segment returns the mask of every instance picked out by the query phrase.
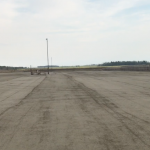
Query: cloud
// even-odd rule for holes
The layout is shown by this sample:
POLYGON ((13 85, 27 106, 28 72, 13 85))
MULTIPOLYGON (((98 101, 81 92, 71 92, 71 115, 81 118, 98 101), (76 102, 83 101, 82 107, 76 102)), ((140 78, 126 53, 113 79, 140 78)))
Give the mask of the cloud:
MULTIPOLYGON (((137 51, 141 54, 143 51, 141 47, 142 44, 147 54, 148 39, 150 34, 149 26, 150 22, 149 18, 150 14, 148 8, 150 4, 149 0, 109 0, 107 1, 101 0, 32 0, 4 0, 0 2, 0 25, 0 34, 2 35, 0 38, 0 58, 5 66, 7 60, 8 64, 19 65, 17 64, 28 65, 32 64, 37 65, 45 65, 45 55, 46 43, 45 39, 49 37, 50 47, 50 55, 57 64, 72 65, 76 62, 79 64, 99 63, 105 61, 122 59, 127 60, 126 53, 132 50, 133 54, 137 51), (9 52, 10 56, 7 55, 9 52), (120 55, 121 53, 125 55, 120 55)), ((135 59, 135 55, 131 54, 131 58, 135 59)), ((148 58, 144 53, 142 58, 148 58)))
POLYGON ((0 4, 0 23, 1 21, 0 26, 0 31, 4 29, 6 27, 8 27, 13 19, 17 14, 14 10, 14 9, 16 6, 14 3, 6 1, 1 1, 0 4))

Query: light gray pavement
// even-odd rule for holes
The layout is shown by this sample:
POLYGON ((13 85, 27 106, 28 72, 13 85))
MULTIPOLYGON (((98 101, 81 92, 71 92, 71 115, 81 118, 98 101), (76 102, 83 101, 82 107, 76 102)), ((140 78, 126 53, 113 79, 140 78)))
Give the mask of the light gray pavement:
POLYGON ((52 73, 46 76, 22 76, 2 81, 0 79, 0 150, 149 150, 150 148, 150 73, 138 72, 109 72, 91 71, 83 72, 78 72, 52 73))

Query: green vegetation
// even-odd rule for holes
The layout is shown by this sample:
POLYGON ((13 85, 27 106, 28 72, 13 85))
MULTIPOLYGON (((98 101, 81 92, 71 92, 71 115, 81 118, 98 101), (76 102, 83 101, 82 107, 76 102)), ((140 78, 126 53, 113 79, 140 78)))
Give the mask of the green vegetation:
POLYGON ((97 65, 100 66, 118 66, 129 65, 127 66, 134 65, 149 65, 150 63, 147 61, 117 61, 113 62, 106 62, 102 64, 97 65))
POLYGON ((13 70, 22 69, 26 69, 26 67, 17 67, 5 66, 0 66, 0 70, 13 70))

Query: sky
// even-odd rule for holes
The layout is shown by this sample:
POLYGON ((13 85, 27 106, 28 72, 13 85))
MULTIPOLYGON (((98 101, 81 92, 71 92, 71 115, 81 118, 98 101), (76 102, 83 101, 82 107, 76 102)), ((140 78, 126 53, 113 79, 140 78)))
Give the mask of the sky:
POLYGON ((22 66, 26 67, 47 65, 47 44, 46 37, 48 39, 49 63, 53 65, 67 66, 78 65, 99 64, 112 61, 136 61, 145 60, 150 61, 150 0, 0 0, 0 66, 22 66))

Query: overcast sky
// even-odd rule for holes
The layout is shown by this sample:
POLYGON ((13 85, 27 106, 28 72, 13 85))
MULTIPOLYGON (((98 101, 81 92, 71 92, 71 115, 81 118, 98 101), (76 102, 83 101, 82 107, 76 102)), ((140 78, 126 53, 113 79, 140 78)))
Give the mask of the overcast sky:
POLYGON ((47 64, 46 55, 47 48, 46 43, 46 38, 48 38, 49 44, 49 57, 52 58, 52 63, 56 65, 76 65, 97 64, 109 61, 141 60, 145 60, 150 61, 150 0, 0 0, 0 65, 17 66, 25 66, 29 67, 30 65, 34 66, 45 65, 47 64))

